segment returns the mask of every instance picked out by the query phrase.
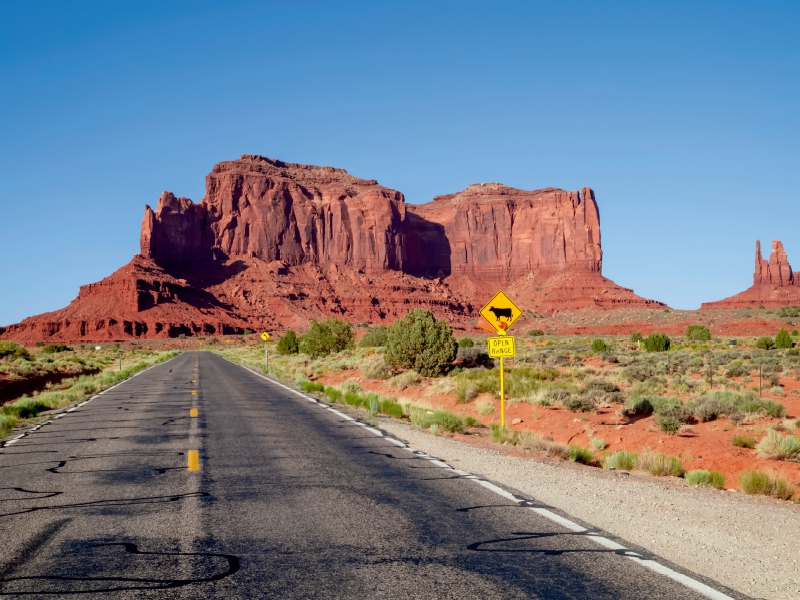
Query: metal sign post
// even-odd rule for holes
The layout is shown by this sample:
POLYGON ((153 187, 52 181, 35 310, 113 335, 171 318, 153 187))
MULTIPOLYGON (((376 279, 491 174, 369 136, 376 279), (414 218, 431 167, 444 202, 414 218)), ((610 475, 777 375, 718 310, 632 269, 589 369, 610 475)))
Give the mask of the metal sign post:
POLYGON ((500 291, 492 299, 479 313, 494 327, 500 337, 488 338, 489 357, 500 359, 500 393, 501 427, 505 427, 504 386, 504 358, 515 357, 515 340, 513 336, 508 336, 507 331, 516 320, 522 315, 522 311, 512 302, 504 292, 500 291))
POLYGON ((261 337, 264 342, 265 364, 265 374, 269 374, 268 352, 267 347, 267 343, 266 343, 270 336, 267 332, 262 332, 261 337))

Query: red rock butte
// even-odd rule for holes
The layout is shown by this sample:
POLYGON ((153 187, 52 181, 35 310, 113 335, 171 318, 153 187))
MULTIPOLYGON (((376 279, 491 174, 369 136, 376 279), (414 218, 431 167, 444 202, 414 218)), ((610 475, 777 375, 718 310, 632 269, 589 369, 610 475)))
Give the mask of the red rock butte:
POLYGON ((752 286, 739 294, 718 301, 702 303, 701 309, 727 309, 756 308, 760 306, 767 308, 777 308, 789 305, 800 305, 800 272, 793 272, 789 263, 788 258, 781 240, 772 240, 772 248, 769 260, 763 260, 760 241, 756 240, 755 267, 752 286))
POLYGON ((239 160, 218 163, 206 179, 206 195, 198 204, 164 191, 155 210, 146 205, 140 239, 141 251, 130 263, 98 283, 82 286, 78 297, 64 309, 40 315, 0 329, 0 336, 24 341, 47 340, 85 341, 240 333, 245 330, 303 328, 312 320, 335 316, 355 322, 388 323, 415 307, 424 307, 455 324, 475 324, 481 305, 503 286, 524 310, 547 314, 575 308, 664 307, 663 303, 647 300, 603 277, 599 213, 593 190, 569 191, 551 188, 527 192, 497 183, 475 184, 456 194, 441 196, 424 205, 407 205, 401 193, 333 168, 288 163, 255 155, 243 155, 239 160))

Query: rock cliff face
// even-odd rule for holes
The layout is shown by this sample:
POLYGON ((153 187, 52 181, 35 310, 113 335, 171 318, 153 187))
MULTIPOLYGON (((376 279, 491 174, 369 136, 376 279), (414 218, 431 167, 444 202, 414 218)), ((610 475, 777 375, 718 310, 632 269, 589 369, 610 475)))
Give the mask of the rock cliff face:
POLYGON ((771 252, 769 260, 763 260, 760 241, 756 240, 755 269, 753 277, 753 286, 736 295, 719 301, 703 303, 700 309, 718 309, 755 308, 762 305, 766 308, 776 308, 789 305, 800 305, 800 273, 792 271, 782 242, 773 239, 771 252))
POLYGON ((337 316, 356 321, 389 322, 415 307, 424 307, 456 324, 473 323, 481 306, 500 286, 510 286, 521 309, 552 313, 574 308, 663 307, 661 303, 643 299, 602 276, 599 212, 592 189, 569 192, 552 188, 528 192, 497 184, 477 184, 423 205, 406 205, 402 194, 338 169, 287 163, 259 156, 243 155, 241 159, 217 164, 206 178, 206 195, 198 204, 164 191, 154 211, 146 205, 140 236, 141 252, 132 262, 101 282, 82 287, 78 298, 65 308, 0 329, 0 336, 23 340, 56 339, 83 340, 235 333, 245 329, 303 327, 311 320, 337 316))

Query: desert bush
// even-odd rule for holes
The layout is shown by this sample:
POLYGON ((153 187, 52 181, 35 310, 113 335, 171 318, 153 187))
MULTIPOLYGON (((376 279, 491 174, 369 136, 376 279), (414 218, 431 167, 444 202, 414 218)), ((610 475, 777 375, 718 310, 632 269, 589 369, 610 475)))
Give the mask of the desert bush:
POLYGON ((473 400, 478 394, 485 393, 499 394, 499 372, 494 370, 469 370, 461 373, 456 376, 456 396, 459 402, 469 402, 467 394, 469 389, 469 395, 473 400))
POLYGON ((661 352, 669 350, 671 341, 667 335, 663 333, 654 333, 645 338, 644 341, 645 349, 649 352, 661 352))
POLYGON ((656 422, 660 429, 667 434, 674 435, 680 430, 681 423, 675 416, 659 414, 656 418, 656 422))
POLYGON ((463 422, 465 427, 478 427, 481 425, 480 421, 479 421, 473 417, 469 416, 465 416, 464 418, 463 416, 463 422))
POLYGON ((800 306, 788 306, 780 308, 778 312, 778 316, 782 318, 794 318, 800 316, 800 306))
POLYGON ((644 338, 641 333, 637 332, 632 332, 629 337, 629 341, 633 344, 637 344, 641 342, 643 342, 644 338))
POLYGON ((456 359, 460 361, 461 366, 464 368, 473 368, 480 367, 493 368, 494 364, 494 360, 489 357, 487 352, 483 349, 478 347, 459 347, 457 351, 456 359))
POLYGON ((342 402, 343 395, 342 392, 332 387, 329 386, 325 388, 324 392, 331 402, 335 403, 342 402))
POLYGON ((308 393, 321 392, 325 390, 325 386, 320 383, 304 380, 297 382, 298 387, 300 387, 304 392, 308 393))
POLYGON ((777 348, 784 349, 788 349, 792 348, 792 342, 791 337, 786 329, 781 328, 776 335, 775 340, 775 344, 777 348))
POLYGON ((419 385, 422 381, 422 377, 414 371, 407 371, 388 379, 388 385, 395 388, 399 393, 407 388, 419 385))
POLYGON ((603 438, 592 437, 590 440, 590 446, 595 450, 599 452, 605 449, 607 444, 603 438))
POLYGON ((322 322, 312 321, 311 329, 305 334, 299 338, 299 351, 313 358, 341 351, 353 345, 354 336, 351 323, 333 318, 322 322))
POLYGON ((566 409, 573 412, 590 412, 596 410, 596 403, 593 397, 589 396, 580 396, 570 395, 562 401, 563 404, 566 409))
POLYGON ((442 375, 450 369, 457 353, 457 345, 452 335, 452 328, 444 321, 437 321, 431 312, 423 309, 411 309, 404 318, 396 320, 393 325, 389 327, 384 358, 389 366, 412 369, 424 376, 433 377, 442 375))
POLYGON ((529 330, 527 335, 530 337, 535 337, 544 336, 545 334, 544 330, 538 329, 532 329, 530 330, 529 330))
POLYGON ((653 476, 664 476, 671 475, 677 477, 682 477, 685 471, 681 459, 674 456, 668 456, 661 452, 646 451, 638 456, 636 468, 650 472, 653 476))
POLYGON ((773 417, 784 417, 786 413, 785 405, 769 400, 763 400, 751 392, 739 393, 726 390, 711 392, 687 404, 696 418, 702 422, 711 421, 723 416, 731 418, 738 414, 746 415, 763 413, 773 417))
POLYGON ((687 339, 694 342, 705 341, 711 341, 711 336, 710 331, 707 327, 700 325, 691 325, 687 327, 685 334, 687 339))
POLYGON ((735 435, 732 439, 732 444, 737 447, 740 447, 750 449, 754 449, 756 445, 755 440, 751 437, 743 435, 735 435))
POLYGON ((17 419, 12 415, 8 415, 0 412, 0 440, 9 435, 17 423, 17 419))
POLYGON ((440 410, 432 411, 417 407, 412 406, 409 415, 411 422, 427 430, 432 424, 436 424, 439 429, 450 432, 463 432, 464 425, 462 420, 457 416, 447 411, 440 410))
POLYGON ((794 489, 792 485, 784 479, 777 476, 771 476, 763 472, 753 470, 749 470, 742 473, 739 477, 739 484, 742 492, 749 494, 755 494, 766 495, 785 500, 791 499, 794 495, 794 489))
POLYGON ((647 397, 634 397, 625 403, 621 413, 625 416, 648 416, 654 412, 654 408, 651 400, 647 397))
POLYGON ((365 348, 382 347, 386 345, 388 332, 388 328, 381 325, 369 327, 360 340, 358 346, 360 348, 365 348))
POLYGON ((385 363, 381 362, 371 364, 364 369, 364 376, 372 379, 387 380, 392 377, 392 371, 385 363))
POLYGON ((14 359, 20 358, 31 362, 32 358, 26 348, 14 342, 5 340, 0 340, 0 358, 10 357, 14 359))
POLYGON ((518 433, 512 430, 495 423, 490 424, 490 437, 493 442, 502 444, 507 443, 513 445, 517 443, 518 437, 518 433))
POLYGON ((583 464, 590 465, 596 463, 596 459, 593 453, 589 450, 576 445, 569 445, 569 460, 583 464))
POLYGON ((601 353, 606 352, 610 349, 608 345, 604 340, 600 339, 594 339, 591 346, 592 351, 596 353, 601 353))
POLYGON ((494 404, 491 400, 486 399, 479 401, 476 405, 476 409, 478 413, 483 416, 487 416, 493 413, 495 409, 494 404))
POLYGON ((605 467, 620 470, 630 471, 634 469, 637 463, 639 457, 639 453, 624 450, 620 450, 605 457, 605 467))
POLYGON ((775 429, 770 429, 765 437, 756 445, 756 451, 759 457, 768 459, 800 462, 800 439, 792 436, 781 436, 775 429))
POLYGON ((619 392, 620 388, 615 383, 599 378, 594 378, 588 379, 584 382, 584 389, 588 392, 593 391, 605 393, 610 393, 619 392))
POLYGON ((554 441, 552 437, 546 436, 530 431, 523 431, 518 433, 517 438, 517 444, 526 449, 534 451, 543 451, 551 455, 564 459, 569 458, 569 446, 554 441))
POLYGON ((760 349, 769 350, 773 349, 775 346, 775 342, 773 338, 769 337, 759 337, 755 343, 755 347, 760 349))
POLYGON ((61 343, 55 343, 43 346, 41 352, 46 354, 59 353, 68 351, 72 351, 72 348, 65 344, 61 343))
POLYGON ((462 338, 458 340, 458 347, 461 348, 471 348, 475 346, 475 345, 474 341, 470 338, 466 337, 467 338, 462 338))
POLYGON ((299 343, 296 334, 293 330, 288 330, 282 338, 278 341, 277 350, 280 355, 290 355, 299 353, 299 343))
POLYGON ((696 486, 701 485, 705 485, 717 488, 718 489, 724 489, 725 475, 717 471, 699 470, 694 470, 685 473, 684 478, 688 484, 696 486))

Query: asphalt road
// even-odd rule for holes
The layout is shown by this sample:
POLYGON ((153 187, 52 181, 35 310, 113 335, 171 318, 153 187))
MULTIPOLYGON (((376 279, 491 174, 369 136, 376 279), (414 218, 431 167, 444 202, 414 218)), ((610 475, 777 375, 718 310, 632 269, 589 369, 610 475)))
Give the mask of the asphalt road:
MULTIPOLYGON (((706 597, 623 556, 630 552, 610 549, 484 487, 469 478, 399 446, 336 413, 211 353, 186 353, 133 378, 0 451, 0 596, 20 597, 211 598, 467 598, 690 599, 706 597), (197 470, 190 470, 192 449, 197 451, 197 470)), ((636 550, 646 561, 657 558, 636 550)))

